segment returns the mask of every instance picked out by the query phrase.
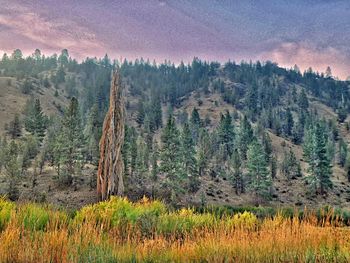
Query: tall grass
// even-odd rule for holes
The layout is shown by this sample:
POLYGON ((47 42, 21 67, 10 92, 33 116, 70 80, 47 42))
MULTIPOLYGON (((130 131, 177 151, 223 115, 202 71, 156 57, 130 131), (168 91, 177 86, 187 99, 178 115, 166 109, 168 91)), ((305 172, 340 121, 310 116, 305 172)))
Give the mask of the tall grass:
POLYGON ((111 200, 82 208, 71 218, 66 212, 58 211, 50 207, 33 204, 16 205, 0 198, 0 262, 350 262, 350 231, 339 216, 334 216, 335 212, 329 209, 319 213, 304 212, 302 216, 296 211, 294 216, 287 216, 283 213, 277 213, 273 216, 262 219, 250 212, 241 212, 233 214, 213 213, 208 212, 198 213, 191 209, 183 209, 175 211, 169 211, 162 202, 144 199, 137 203, 133 203, 123 198, 112 198, 111 200))

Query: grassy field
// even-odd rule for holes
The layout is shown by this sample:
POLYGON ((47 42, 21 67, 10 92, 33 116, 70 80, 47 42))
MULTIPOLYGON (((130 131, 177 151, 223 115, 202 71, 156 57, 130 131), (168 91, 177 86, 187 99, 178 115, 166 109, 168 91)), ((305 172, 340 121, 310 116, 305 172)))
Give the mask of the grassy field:
POLYGON ((171 211, 161 202, 144 199, 137 203, 133 203, 125 199, 114 198, 109 201, 85 207, 74 213, 56 210, 48 206, 30 203, 17 205, 0 198, 0 262, 350 262, 350 230, 340 216, 335 216, 331 209, 318 215, 304 211, 302 217, 297 211, 293 217, 281 213, 262 219, 257 218, 253 213, 247 212, 225 215, 225 213, 197 213, 190 209, 171 211))

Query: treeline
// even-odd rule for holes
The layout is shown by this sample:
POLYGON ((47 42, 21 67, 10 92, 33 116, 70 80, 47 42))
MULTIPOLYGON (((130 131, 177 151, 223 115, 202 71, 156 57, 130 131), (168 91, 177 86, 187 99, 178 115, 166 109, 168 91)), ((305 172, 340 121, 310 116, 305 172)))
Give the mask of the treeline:
MULTIPOLYGON (((253 194, 258 203, 271 199, 275 194, 273 185, 278 172, 290 180, 303 176, 310 192, 324 194, 332 188, 332 165, 338 164, 342 167, 349 167, 348 146, 337 129, 337 121, 344 122, 349 110, 349 83, 334 79, 329 68, 325 75, 314 72, 310 69, 302 74, 297 67, 289 70, 281 68, 271 62, 241 63, 228 62, 223 65, 216 62, 207 63, 196 58, 189 64, 174 65, 169 62, 158 64, 143 60, 129 61, 111 61, 107 55, 103 59, 89 58, 80 63, 70 57, 67 50, 62 50, 61 54, 45 57, 38 49, 31 56, 23 57, 21 50, 16 50, 9 56, 5 54, 0 62, 1 76, 16 77, 23 93, 31 95, 22 118, 19 114, 6 126, 7 136, 1 140, 1 152, 0 165, 9 177, 9 191, 15 200, 17 183, 30 166, 34 167, 33 187, 36 183, 36 176, 46 164, 56 167, 58 180, 64 185, 71 185, 75 175, 80 174, 85 163, 97 165, 99 156, 99 142, 103 120, 108 104, 111 71, 118 68, 125 84, 127 97, 126 109, 134 113, 127 121, 123 151, 126 181, 130 191, 138 187, 150 190, 153 196, 165 196, 176 203, 186 193, 193 193, 200 189, 202 177, 209 176, 215 183, 219 177, 229 182, 238 194, 248 192, 253 194), (181 109, 182 102, 193 95, 200 108, 203 97, 212 93, 219 93, 224 101, 232 105, 235 110, 222 113, 218 127, 212 125, 210 116, 200 116, 197 107, 190 112, 181 109), (35 96, 37 89, 55 89, 55 95, 69 99, 69 105, 65 107, 56 105, 61 111, 57 116, 45 116, 39 100, 35 96), (273 148, 269 131, 296 144, 303 145, 304 159, 310 165, 307 174, 303 175, 300 162, 293 150, 286 147, 282 157, 278 158, 273 148), (324 102, 338 113, 338 120, 324 120, 309 108, 312 96, 324 102), (168 112, 163 112, 164 105, 168 105, 168 112)), ((209 193, 203 193, 203 202, 209 193)))

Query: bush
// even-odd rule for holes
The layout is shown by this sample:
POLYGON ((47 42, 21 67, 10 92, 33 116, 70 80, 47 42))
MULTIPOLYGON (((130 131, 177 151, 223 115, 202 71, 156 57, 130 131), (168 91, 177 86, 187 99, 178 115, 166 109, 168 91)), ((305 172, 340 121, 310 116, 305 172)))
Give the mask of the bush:
POLYGON ((48 224, 50 216, 48 211, 49 210, 41 206, 34 204, 27 204, 25 205, 20 207, 17 212, 19 220, 26 229, 34 231, 35 230, 45 230, 45 229, 48 224))
POLYGON ((236 228, 248 230, 252 230, 255 229, 258 224, 258 220, 256 216, 253 214, 249 212, 245 211, 246 212, 236 214, 231 218, 229 218, 226 222, 226 226, 230 228, 236 228))
POLYGON ((15 204, 11 202, 6 201, 5 199, 1 197, 0 200, 0 231, 2 231, 6 226, 10 220, 12 211, 15 209, 15 204))

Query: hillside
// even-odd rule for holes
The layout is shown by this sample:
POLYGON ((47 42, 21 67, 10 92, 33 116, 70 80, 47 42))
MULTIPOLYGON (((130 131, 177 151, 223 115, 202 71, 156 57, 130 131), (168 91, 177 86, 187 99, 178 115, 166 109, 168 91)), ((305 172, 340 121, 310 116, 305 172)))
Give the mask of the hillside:
MULTIPOLYGON (((125 166, 126 195, 133 200, 146 196, 163 199, 175 205, 218 205, 237 206, 254 205, 311 207, 329 205, 345 208, 350 206, 350 185, 348 178, 347 148, 350 141, 347 119, 350 99, 348 82, 339 81, 311 71, 301 74, 297 69, 285 70, 269 62, 262 64, 208 63, 195 59, 192 64, 175 66, 170 64, 152 65, 145 61, 125 62, 121 64, 112 64, 108 57, 99 60, 89 59, 79 64, 64 52, 58 57, 9 59, 1 61, 0 98, 0 133, 7 136, 7 146, 12 138, 4 128, 20 113, 22 133, 14 139, 23 150, 30 139, 30 134, 24 124, 30 113, 23 111, 30 98, 39 99, 43 114, 51 117, 45 127, 46 131, 36 149, 37 154, 29 158, 29 164, 23 165, 24 151, 19 151, 16 156, 19 166, 16 184, 19 200, 36 200, 74 208, 96 201, 95 187, 98 156, 98 144, 103 120, 108 104, 110 72, 118 67, 125 87, 127 118, 126 139, 123 154, 125 166), (325 191, 320 190, 317 182, 314 190, 307 181, 311 173, 304 152, 308 132, 318 125, 321 127, 326 140, 327 156, 332 166, 330 179, 333 185, 325 191), (263 148, 271 184, 268 189, 268 198, 256 197, 260 194, 253 191, 247 149, 256 140, 263 148), (166 148, 164 139, 169 122, 169 116, 173 116, 175 140, 182 145, 185 124, 189 123, 190 147, 180 154, 166 148), (79 102, 79 114, 73 118, 80 118, 78 127, 70 146, 65 144, 69 139, 63 134, 66 115, 72 105, 71 97, 76 97, 79 102), (165 153, 168 149, 171 157, 181 158, 192 149, 194 168, 187 164, 188 159, 172 159, 174 168, 168 169, 165 165, 165 153), (75 152, 70 163, 63 154, 65 148, 73 147, 75 152), (243 142, 243 128, 245 119, 250 136, 243 142), (235 150, 239 155, 239 168, 236 172, 234 163, 235 150), (31 83, 29 91, 22 89, 27 82, 31 83), (293 159, 293 163, 286 164, 286 155, 293 159), (81 133, 83 141, 75 140, 81 133), (238 182, 244 190, 234 186, 238 182), (12 69, 20 66, 22 71, 12 69), (239 169, 239 178, 234 177, 239 169), (289 174, 290 170, 299 174, 289 174)), ((0 185, 0 194, 8 194, 11 178, 3 156, 0 185)))

